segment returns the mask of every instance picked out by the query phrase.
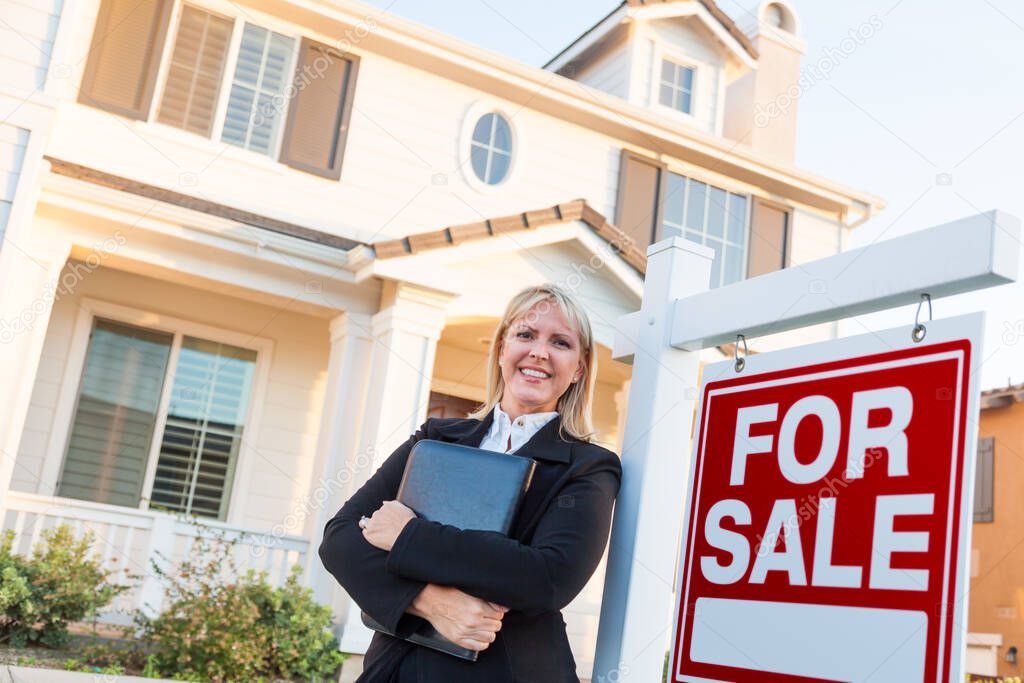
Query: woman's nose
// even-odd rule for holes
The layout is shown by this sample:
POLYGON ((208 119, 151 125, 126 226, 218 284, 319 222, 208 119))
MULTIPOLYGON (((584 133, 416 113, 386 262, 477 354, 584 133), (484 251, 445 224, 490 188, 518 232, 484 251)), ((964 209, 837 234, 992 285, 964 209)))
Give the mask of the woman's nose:
POLYGON ((529 354, 531 357, 540 359, 545 357, 545 360, 547 356, 546 352, 542 346, 538 346, 534 345, 536 346, 531 347, 529 354))

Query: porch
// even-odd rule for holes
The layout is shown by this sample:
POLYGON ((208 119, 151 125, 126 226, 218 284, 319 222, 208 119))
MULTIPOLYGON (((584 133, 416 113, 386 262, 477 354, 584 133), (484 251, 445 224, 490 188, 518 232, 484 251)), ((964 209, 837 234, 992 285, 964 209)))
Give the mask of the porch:
MULTIPOLYGON (((24 320, 0 346, 0 393, 9 407, 0 422, 0 526, 16 534, 16 550, 26 553, 47 530, 63 522, 96 535, 95 555, 119 577, 142 576, 103 618, 117 623, 132 608, 160 609, 162 594, 150 563, 183 560, 200 535, 221 533, 235 540, 238 568, 265 571, 275 585, 283 582, 294 564, 318 601, 332 608, 344 652, 363 652, 370 638, 350 600, 320 565, 317 551, 323 527, 345 500, 428 415, 461 414, 484 398, 487 344, 503 303, 527 282, 556 281, 572 289, 589 311, 598 345, 599 369, 594 416, 600 442, 619 448, 630 368, 610 361, 616 319, 637 307, 641 276, 579 219, 426 253, 353 263, 352 253, 287 237, 61 177, 46 176, 30 229, 12 233, 22 251, 4 253, 20 286, 0 299, 0 321, 24 320)), ((565 613, 581 673, 592 661, 604 565, 565 613)))
POLYGON ((10 491, 6 498, 3 528, 14 533, 13 551, 27 555, 40 540, 43 532, 64 524, 69 525, 77 537, 90 532, 93 536, 95 558, 108 570, 111 583, 131 586, 100 616, 103 622, 113 624, 129 624, 133 610, 144 610, 152 614, 159 613, 163 606, 164 592, 159 580, 152 570, 154 564, 164 567, 171 566, 187 558, 200 534, 234 543, 234 560, 241 572, 251 569, 266 573, 268 582, 276 586, 283 585, 293 566, 305 567, 309 551, 309 539, 294 536, 270 534, 214 521, 192 522, 182 516, 149 510, 128 509, 124 507, 15 491, 10 491))

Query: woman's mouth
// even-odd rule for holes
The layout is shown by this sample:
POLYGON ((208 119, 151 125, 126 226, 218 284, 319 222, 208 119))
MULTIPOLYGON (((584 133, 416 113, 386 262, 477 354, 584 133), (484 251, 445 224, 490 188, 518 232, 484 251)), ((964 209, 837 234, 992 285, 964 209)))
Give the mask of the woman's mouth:
POLYGON ((551 377, 548 373, 530 368, 519 368, 520 372, 527 377, 533 379, 547 379, 551 377))

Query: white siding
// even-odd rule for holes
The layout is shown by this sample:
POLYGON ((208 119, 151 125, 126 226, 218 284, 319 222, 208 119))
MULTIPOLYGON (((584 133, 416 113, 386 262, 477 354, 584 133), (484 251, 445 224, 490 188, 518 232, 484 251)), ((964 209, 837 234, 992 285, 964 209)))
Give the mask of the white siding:
MULTIPOLYGON (((77 385, 77 378, 65 378, 65 368, 80 300, 84 296, 147 310, 227 330, 271 339, 274 343, 267 390, 259 424, 248 425, 245 437, 253 457, 248 490, 240 493, 242 526, 269 531, 292 513, 309 490, 324 391, 329 350, 328 322, 322 320, 213 293, 100 267, 80 280, 72 293, 59 298, 54 304, 11 486, 19 491, 51 493, 40 489, 43 462, 54 427, 54 414, 65 379, 77 385)), ((303 529, 286 529, 289 534, 301 534, 303 529)))
POLYGON ((7 89, 27 94, 43 87, 49 65, 61 12, 64 0, 3 0, 0 4, 0 85, 7 89))
POLYGON ((630 46, 628 42, 621 42, 594 61, 575 79, 580 82, 626 100, 629 95, 629 86, 630 64, 629 60, 630 46))
MULTIPOLYGON (((410 234, 583 198, 607 216, 613 216, 621 142, 563 118, 531 108, 537 101, 536 93, 524 93, 514 100, 494 97, 466 84, 366 51, 361 58, 340 182, 289 169, 268 157, 159 124, 127 122, 108 113, 76 103, 66 109, 47 146, 48 155, 299 224, 366 241, 410 234), (506 112, 517 138, 514 165, 508 181, 494 189, 481 189, 468 180, 468 135, 477 114, 492 107, 506 112)), ((90 32, 77 25, 73 28, 73 59, 85 59, 90 32)), ((273 29, 330 43, 338 39, 297 29, 292 33, 279 24, 273 29)), ((99 0, 84 0, 81 15, 92 17, 99 0)))
POLYGON ((299 224, 370 242, 508 214, 583 198, 609 217, 613 216, 621 142, 514 102, 482 95, 479 91, 375 55, 366 55, 361 62, 340 183, 294 171, 261 155, 155 124, 126 125, 114 116, 79 104, 70 108, 64 124, 55 129, 48 153, 53 156, 299 224), (465 128, 471 129, 481 109, 500 108, 510 120, 515 136, 513 167, 507 182, 496 188, 480 189, 467 180, 470 169, 465 128), (181 184, 184 172, 195 173, 195 185, 181 184), (131 172, 125 172, 125 159, 131 159, 131 172))
POLYGON ((22 166, 30 131, 6 124, 0 124, 0 243, 2 243, 22 166))

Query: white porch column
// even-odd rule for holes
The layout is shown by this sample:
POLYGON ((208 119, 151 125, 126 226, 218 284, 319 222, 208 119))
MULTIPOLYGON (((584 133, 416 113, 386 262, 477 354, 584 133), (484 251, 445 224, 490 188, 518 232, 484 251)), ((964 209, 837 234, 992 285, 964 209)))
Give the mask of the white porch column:
MULTIPOLYGON (((376 470, 384 460, 422 424, 426 415, 437 342, 444 326, 447 305, 454 298, 452 294, 405 283, 385 282, 381 310, 372 317, 373 350, 369 386, 365 402, 365 412, 357 456, 363 466, 356 473, 354 485, 358 485, 376 470)), ((373 634, 361 624, 356 605, 350 604, 341 635, 341 649, 347 652, 364 653, 373 634)))
POLYGON ((350 494, 353 480, 362 480, 358 470, 369 468, 370 458, 359 452, 360 434, 365 411, 365 398, 368 386, 372 354, 371 315, 346 312, 333 319, 330 324, 331 341, 326 388, 319 430, 314 475, 306 504, 311 512, 306 518, 305 536, 310 539, 310 551, 307 555, 306 576, 318 602, 343 609, 348 605, 334 578, 322 567, 317 551, 322 540, 324 527, 350 494))
POLYGON ((670 629, 674 569, 690 459, 689 442, 684 438, 692 421, 699 370, 699 351, 682 351, 670 347, 672 303, 677 299, 708 289, 713 252, 708 248, 675 236, 648 248, 648 263, 639 327, 636 333, 633 369, 622 451, 623 479, 615 509, 592 680, 596 683, 621 682, 649 683, 660 679, 670 629))
POLYGON ((444 326, 447 305, 454 298, 451 294, 399 282, 387 282, 383 293, 381 310, 372 318, 374 345, 372 379, 368 397, 361 449, 373 454, 373 467, 366 474, 370 474, 423 423, 426 414, 437 342, 444 326))
POLYGON ((7 494, 12 476, 44 342, 62 270, 70 253, 70 243, 55 243, 39 244, 20 237, 29 231, 14 230, 8 233, 4 247, 0 253, 0 511, 5 507, 7 494))

